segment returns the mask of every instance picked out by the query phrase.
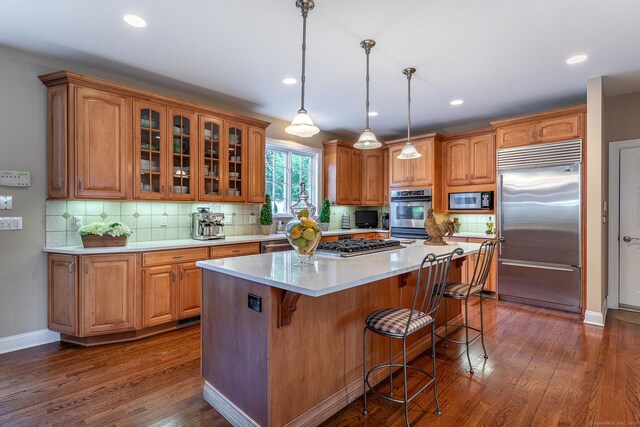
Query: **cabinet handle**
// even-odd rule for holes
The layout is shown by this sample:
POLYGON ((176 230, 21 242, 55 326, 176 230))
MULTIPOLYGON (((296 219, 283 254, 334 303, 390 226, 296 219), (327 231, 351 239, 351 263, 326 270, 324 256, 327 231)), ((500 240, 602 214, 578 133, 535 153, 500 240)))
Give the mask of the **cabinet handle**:
POLYGON ((58 181, 58 185, 57 189, 60 190, 64 189, 63 188, 64 179, 63 178, 59 178, 58 181))
POLYGON ((240 253, 241 251, 241 249, 236 249, 231 251, 233 252, 231 253, 240 253))
POLYGON ((174 283, 176 280, 176 276, 175 272, 172 271, 171 274, 171 279, 174 283))
POLYGON ((83 181, 80 177, 79 182, 79 191, 81 191, 81 193, 84 189, 83 181))
POLYGON ((183 280, 184 278, 184 271, 182 270, 180 270, 180 280, 183 280))
POLYGON ((165 186, 163 183, 161 186, 161 192, 164 193, 165 191, 165 186))
POLYGON ((88 275, 89 271, 88 263, 85 263, 84 266, 84 271, 86 275, 87 273, 88 275))
POLYGON ((540 129, 539 129, 538 133, 538 137, 541 138, 542 138, 543 134, 543 132, 542 128, 540 129))
POLYGON ((530 131, 530 139, 533 139, 534 137, 534 131, 532 131, 534 130, 530 131))
POLYGON ((74 267, 74 263, 72 263, 74 262, 70 263, 68 267, 68 271, 69 275, 73 274, 74 267))
POLYGON ((175 255, 171 257, 173 258, 171 259, 180 259, 184 257, 181 255, 175 255))

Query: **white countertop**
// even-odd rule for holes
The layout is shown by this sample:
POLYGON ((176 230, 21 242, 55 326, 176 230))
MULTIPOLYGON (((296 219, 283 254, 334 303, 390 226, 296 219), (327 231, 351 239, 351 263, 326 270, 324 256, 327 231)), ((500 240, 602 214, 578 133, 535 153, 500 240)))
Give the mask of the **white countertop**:
POLYGON ((417 270, 425 256, 430 253, 438 255, 448 253, 459 247, 466 251, 462 257, 478 251, 480 244, 472 243, 451 242, 446 246, 425 246, 423 240, 419 240, 400 249, 347 258, 319 255, 312 265, 301 266, 298 258, 294 251, 290 251, 204 261, 196 262, 199 267, 270 286, 295 292, 305 295, 316 297, 329 294, 412 271, 417 270))
MULTIPOLYGON (((284 233, 276 233, 278 234, 264 235, 262 234, 256 235, 229 236, 224 239, 202 241, 191 239, 164 240, 160 241, 134 242, 130 243, 125 246, 111 247, 85 248, 81 246, 49 247, 43 248, 44 252, 78 255, 142 252, 144 251, 157 250, 182 249, 190 247, 201 247, 216 246, 229 244, 259 242, 266 241, 285 239, 284 233)), ((323 232, 323 236, 342 235, 376 232, 383 233, 388 233, 388 230, 378 229, 340 229, 323 232)))

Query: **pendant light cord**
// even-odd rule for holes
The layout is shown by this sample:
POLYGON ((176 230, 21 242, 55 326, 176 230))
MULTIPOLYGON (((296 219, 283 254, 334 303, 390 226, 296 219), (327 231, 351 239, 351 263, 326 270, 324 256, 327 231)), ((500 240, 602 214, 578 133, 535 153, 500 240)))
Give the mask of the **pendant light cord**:
POLYGON ((366 116, 366 123, 365 130, 369 131, 370 130, 369 123, 369 105, 370 107, 369 98, 369 82, 370 78, 369 73, 369 56, 371 49, 371 47, 367 45, 365 48, 366 56, 366 116))
POLYGON ((410 85, 411 77, 411 73, 407 73, 408 91, 408 118, 407 139, 407 144, 410 144, 410 138, 411 118, 411 94, 410 85))
POLYGON ((307 113, 304 107, 305 95, 305 69, 306 59, 306 21, 309 11, 309 7, 303 2, 301 6, 302 15, 303 19, 303 30, 302 53, 302 64, 301 87, 302 87, 301 94, 301 107, 298 113, 307 113))

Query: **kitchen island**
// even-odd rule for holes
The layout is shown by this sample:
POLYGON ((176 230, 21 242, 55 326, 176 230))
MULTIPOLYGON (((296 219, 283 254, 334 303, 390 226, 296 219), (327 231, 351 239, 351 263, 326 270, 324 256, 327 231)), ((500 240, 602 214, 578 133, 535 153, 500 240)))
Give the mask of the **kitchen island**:
MULTIPOLYGON (((454 258, 449 273, 450 280, 460 280, 460 264, 465 257, 478 251, 480 244, 456 243, 442 247, 426 246, 420 240, 401 249, 349 258, 321 256, 311 265, 300 267, 297 257, 292 251, 197 262, 202 269, 202 312, 201 316, 202 374, 205 380, 203 396, 206 400, 234 425, 282 426, 287 425, 317 425, 362 394, 362 333, 366 316, 376 309, 387 307, 410 307, 414 294, 417 271, 424 256, 431 252, 438 254, 447 253, 459 247, 465 251, 464 255, 454 258)), ((389 359, 388 340, 373 336, 367 349, 368 367, 389 359)), ((411 360, 430 346, 430 334, 426 331, 412 335, 408 340, 407 357, 411 360)), ((460 304, 454 301, 449 307, 450 317, 460 316, 460 304)), ((393 343, 394 362, 401 358, 399 343, 393 343)), ((442 309, 435 324, 442 324, 444 315, 442 309)), ((383 380, 382 373, 372 383, 383 380)))

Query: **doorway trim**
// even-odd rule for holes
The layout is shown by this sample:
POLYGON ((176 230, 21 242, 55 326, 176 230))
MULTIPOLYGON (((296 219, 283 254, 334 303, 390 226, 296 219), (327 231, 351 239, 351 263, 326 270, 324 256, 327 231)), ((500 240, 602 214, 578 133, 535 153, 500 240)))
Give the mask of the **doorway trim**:
POLYGON ((609 189, 608 242, 608 286, 607 307, 613 309, 619 309, 619 226, 620 218, 619 205, 620 199, 619 195, 620 189, 620 152, 622 149, 635 148, 640 148, 640 139, 628 140, 612 142, 609 145, 609 189))

